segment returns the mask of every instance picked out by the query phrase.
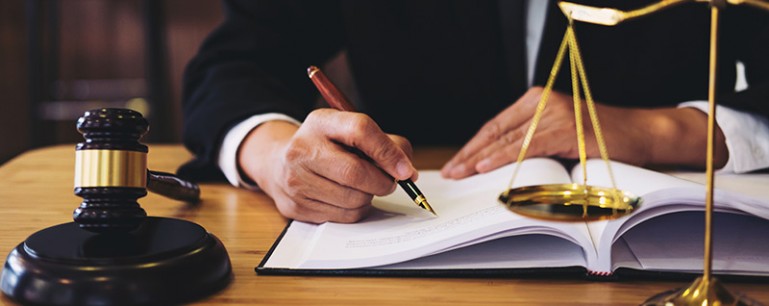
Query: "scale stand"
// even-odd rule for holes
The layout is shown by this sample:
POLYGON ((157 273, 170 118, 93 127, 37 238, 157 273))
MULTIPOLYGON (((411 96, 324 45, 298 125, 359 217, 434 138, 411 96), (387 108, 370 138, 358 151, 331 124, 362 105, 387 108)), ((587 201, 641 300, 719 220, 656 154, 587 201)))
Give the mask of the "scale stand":
MULTIPOLYGON (((574 20, 600 25, 613 26, 625 21, 650 14, 675 5, 690 2, 709 2, 711 9, 711 22, 708 101, 709 101, 706 170, 707 181, 706 186, 704 254, 704 264, 703 275, 686 288, 670 290, 653 296, 641 305, 699 305, 755 305, 760 304, 744 295, 735 295, 728 291, 712 274, 712 229, 714 174, 713 164, 715 136, 716 91, 719 11, 729 4, 745 4, 769 11, 769 2, 762 0, 663 0, 648 6, 627 12, 609 8, 600 8, 560 1, 559 6, 569 20, 569 26, 548 83, 524 142, 518 159, 519 165, 525 155, 525 149, 530 142, 540 114, 546 102, 548 93, 563 57, 565 45, 569 45, 575 106, 579 104, 579 94, 578 77, 582 83, 602 157, 609 165, 605 147, 601 139, 597 118, 593 113, 590 94, 572 26, 574 20)), ((632 213, 633 209, 616 210, 626 204, 626 200, 621 200, 621 191, 614 188, 609 197, 604 198, 593 192, 590 186, 574 184, 579 195, 575 197, 565 186, 537 186, 512 189, 512 179, 507 191, 502 193, 499 199, 513 211, 525 215, 551 220, 588 221, 614 218, 632 213), (619 213, 607 214, 607 209, 598 209, 603 202, 611 203, 607 207, 619 213), (583 214, 574 214, 574 206, 582 208, 583 214), (550 190, 544 187, 555 188, 550 190)), ((583 166, 583 177, 587 176, 584 166, 584 139, 581 130, 579 107, 574 107, 577 118, 577 131, 580 150, 580 161, 583 166)), ((610 166, 609 173, 613 180, 610 166)))

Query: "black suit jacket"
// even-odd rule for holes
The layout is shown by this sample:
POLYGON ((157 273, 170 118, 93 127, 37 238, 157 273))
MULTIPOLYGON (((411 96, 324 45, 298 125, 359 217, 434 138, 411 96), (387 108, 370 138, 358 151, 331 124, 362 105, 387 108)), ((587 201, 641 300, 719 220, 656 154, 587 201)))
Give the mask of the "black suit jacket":
MULTIPOLYGON (((362 104, 362 110, 374 118, 386 132, 404 135, 416 145, 462 145, 487 121, 515 101, 525 90, 522 35, 503 30, 498 1, 523 1, 519 0, 348 0, 331 1, 311 0, 226 0, 225 5, 226 19, 205 41, 185 71, 183 100, 185 145, 197 158, 181 168, 178 174, 192 180, 223 179, 216 165, 216 156, 225 133, 235 124, 255 114, 269 112, 285 113, 301 121, 315 106, 317 91, 306 76, 306 67, 323 63, 345 48, 362 104)), ((578 23, 575 27, 594 96, 599 103, 637 107, 673 106, 683 101, 707 99, 708 74, 709 10, 705 4, 691 3, 611 27, 578 23)), ((722 15, 718 103, 769 116, 769 14, 747 7, 728 7, 722 15), (734 93, 736 61, 745 63, 750 90, 734 93)), ((535 69, 534 85, 545 84, 566 26, 564 15, 551 2, 535 69)), ((616 1, 583 1, 592 5, 634 9, 655 1, 628 0, 616 1)), ((570 92, 568 61, 563 67, 555 86, 558 91, 570 92)))

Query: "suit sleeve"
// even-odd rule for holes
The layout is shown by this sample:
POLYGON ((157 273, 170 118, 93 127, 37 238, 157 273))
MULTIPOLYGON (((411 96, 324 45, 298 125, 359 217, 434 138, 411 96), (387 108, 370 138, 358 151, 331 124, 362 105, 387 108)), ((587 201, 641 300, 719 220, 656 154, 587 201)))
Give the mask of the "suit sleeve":
POLYGON ((195 57, 187 65, 183 80, 183 142, 196 158, 179 168, 178 175, 196 181, 225 180, 216 164, 218 149, 226 132, 237 123, 253 115, 272 112, 285 114, 301 121, 313 107, 316 93, 306 75, 306 68, 310 65, 320 65, 342 49, 344 38, 338 3, 334 1, 302 0, 224 0, 225 21, 206 38, 195 57))
MULTIPOLYGON (((724 14, 721 24, 719 48, 725 52, 721 53, 743 63, 745 67, 745 72, 748 89, 738 92, 719 95, 718 103, 736 109, 756 114, 769 119, 769 11, 762 10, 744 5, 739 6, 730 6, 723 10, 724 14)), ((734 69, 734 62, 727 62, 719 64, 719 69, 734 69)))

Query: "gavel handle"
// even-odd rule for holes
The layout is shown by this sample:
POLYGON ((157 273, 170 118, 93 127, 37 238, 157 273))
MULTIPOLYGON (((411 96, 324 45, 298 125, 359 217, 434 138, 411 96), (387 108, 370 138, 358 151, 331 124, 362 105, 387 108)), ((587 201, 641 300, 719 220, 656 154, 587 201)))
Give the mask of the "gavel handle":
POLYGON ((174 199, 194 203, 198 202, 200 199, 200 190, 197 184, 183 180, 174 175, 169 173, 147 170, 147 189, 155 193, 174 199))

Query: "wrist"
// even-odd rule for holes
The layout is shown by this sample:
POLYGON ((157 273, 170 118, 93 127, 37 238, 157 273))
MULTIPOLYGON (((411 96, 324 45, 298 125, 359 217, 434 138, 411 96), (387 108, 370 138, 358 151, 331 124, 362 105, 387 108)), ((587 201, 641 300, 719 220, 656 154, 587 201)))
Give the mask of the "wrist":
POLYGON ((283 121, 270 121, 262 124, 253 129, 249 133, 244 139, 237 153, 237 168, 245 178, 254 182, 265 191, 269 193, 270 186, 269 185, 271 174, 275 165, 279 165, 280 158, 280 154, 291 139, 298 128, 296 124, 283 121))
MULTIPOLYGON (((647 118, 651 136, 650 164, 663 165, 679 165, 697 168, 704 168, 706 164, 707 150, 707 114, 693 108, 676 108, 674 109, 644 110, 650 115, 642 117, 647 118)), ((723 167, 728 158, 728 154, 723 133, 717 125, 715 131, 716 135, 714 161, 714 166, 718 168, 723 167)))

